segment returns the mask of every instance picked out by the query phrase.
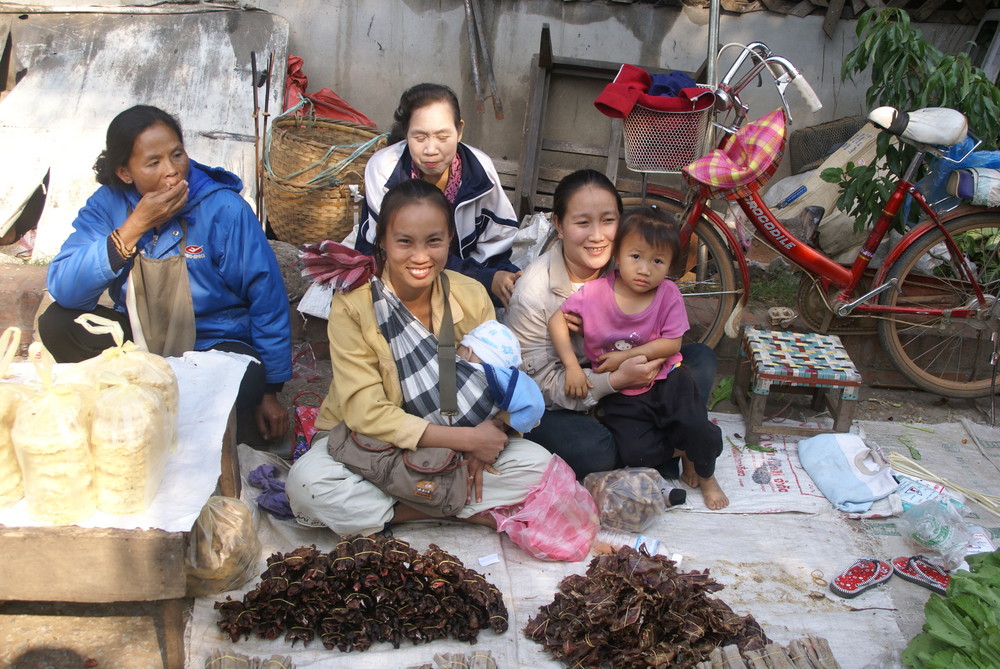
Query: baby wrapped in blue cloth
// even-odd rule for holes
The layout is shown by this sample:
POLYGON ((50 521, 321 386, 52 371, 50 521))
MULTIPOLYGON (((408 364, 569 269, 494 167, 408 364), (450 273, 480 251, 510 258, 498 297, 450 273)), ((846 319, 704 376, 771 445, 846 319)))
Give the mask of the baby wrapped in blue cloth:
POLYGON ((539 423, 545 408, 544 399, 536 383, 525 373, 517 369, 521 364, 520 344, 510 329, 494 319, 483 323, 464 336, 457 350, 458 355, 469 362, 480 365, 483 369, 496 405, 510 415, 510 426, 525 434, 539 423))

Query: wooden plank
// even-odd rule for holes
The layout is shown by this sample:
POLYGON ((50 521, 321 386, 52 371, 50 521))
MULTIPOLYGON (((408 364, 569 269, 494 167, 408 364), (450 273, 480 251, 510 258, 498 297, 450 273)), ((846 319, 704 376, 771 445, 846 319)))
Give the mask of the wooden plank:
POLYGON ((782 14, 788 14, 796 7, 796 3, 788 0, 762 0, 765 7, 770 11, 782 14))
POLYGON ((927 0, 918 8, 911 10, 911 14, 914 20, 920 22, 926 21, 946 0, 927 0))
POLYGON ((607 155, 607 147, 598 145, 556 140, 542 140, 542 150, 573 155, 594 156, 605 158, 607 155))
POLYGON ((799 18, 803 18, 811 14, 816 8, 816 7, 811 0, 801 0, 788 14, 799 18))
POLYGON ((184 659, 185 652, 184 641, 185 626, 184 613, 186 606, 186 601, 182 599, 172 599, 162 602, 161 609, 162 626, 164 633, 164 642, 163 653, 165 657, 165 669, 184 669, 185 664, 184 659))
POLYGON ((528 100, 523 128, 521 149, 519 163, 521 168, 514 194, 513 204, 520 220, 525 215, 534 211, 535 205, 533 201, 534 185, 536 177, 540 150, 541 130, 544 119, 545 101, 549 76, 548 71, 539 66, 539 54, 534 54, 530 74, 528 100))
POLYGON ((831 0, 824 19, 823 26, 823 32, 831 39, 834 35, 845 5, 845 0, 831 0))
POLYGON ((977 21, 981 20, 987 10, 987 6, 985 0, 965 0, 966 8, 970 11, 977 21))
POLYGON ((186 589, 185 558, 186 533, 157 530, 127 530, 104 528, 82 528, 74 526, 15 528, 0 526, 0 564, 4 564, 4 578, 0 580, 0 600, 91 602, 149 601, 184 598, 186 589))
POLYGON ((622 149, 623 125, 623 120, 618 118, 613 118, 611 124, 611 131, 607 151, 607 157, 604 174, 614 183, 618 180, 617 179, 621 149, 622 149))
POLYGON ((236 498, 240 497, 242 479, 240 475, 237 440, 236 435, 236 416, 235 407, 230 414, 223 436, 221 463, 221 470, 218 487, 221 495, 236 498))

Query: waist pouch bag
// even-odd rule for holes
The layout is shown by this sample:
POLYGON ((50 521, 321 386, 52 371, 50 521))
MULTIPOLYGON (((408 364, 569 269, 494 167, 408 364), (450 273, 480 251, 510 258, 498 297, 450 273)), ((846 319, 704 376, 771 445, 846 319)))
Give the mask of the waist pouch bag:
POLYGON ((861 513, 869 511, 874 502, 887 496, 898 488, 898 484, 893 477, 891 468, 855 434, 823 434, 798 441, 798 452, 801 463, 822 493, 841 511, 852 513, 861 513))
POLYGON ((413 451, 398 448, 393 444, 350 431, 342 420, 330 431, 328 439, 328 452, 336 460, 395 499, 434 517, 454 516, 465 506, 467 495, 467 469, 459 454, 450 449, 433 447, 417 449, 413 451))

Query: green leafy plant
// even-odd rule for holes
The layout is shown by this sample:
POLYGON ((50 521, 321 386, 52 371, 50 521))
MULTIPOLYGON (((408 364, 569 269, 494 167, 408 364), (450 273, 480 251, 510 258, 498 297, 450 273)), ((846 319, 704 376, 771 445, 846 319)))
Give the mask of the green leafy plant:
POLYGON ((956 669, 990 667, 1000 667, 1000 552, 966 556, 972 571, 958 571, 952 575, 946 598, 932 596, 924 606, 925 620, 922 633, 913 638, 901 654, 904 665, 914 669, 956 669))
MULTIPOLYGON (((858 45, 848 53, 842 64, 841 79, 852 80, 860 73, 870 70, 871 84, 866 91, 867 107, 890 106, 906 111, 926 107, 949 107, 963 112, 969 118, 970 132, 984 141, 980 149, 995 149, 1000 141, 1000 91, 979 68, 973 66, 967 54, 945 54, 926 41, 921 31, 910 24, 910 17, 904 10, 895 8, 876 9, 872 8, 861 15, 857 24, 858 45)), ((877 139, 876 158, 870 165, 847 164, 844 168, 828 168, 820 174, 822 180, 841 185, 836 207, 855 218, 855 231, 872 226, 896 183, 889 174, 902 175, 917 151, 908 145, 894 142, 887 133, 881 133, 877 139), (875 165, 885 165, 882 171, 875 165)), ((897 228, 902 229, 903 221, 895 220, 897 228)), ((916 215, 916 208, 911 208, 911 214, 916 215)))

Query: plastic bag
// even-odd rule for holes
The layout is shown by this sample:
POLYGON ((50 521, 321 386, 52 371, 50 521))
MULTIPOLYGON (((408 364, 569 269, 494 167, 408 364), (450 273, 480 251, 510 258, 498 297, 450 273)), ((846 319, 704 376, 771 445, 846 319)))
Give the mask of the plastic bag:
POLYGON ((549 244, 556 239, 550 213, 537 213, 525 216, 512 242, 510 261, 518 267, 525 268, 533 261, 548 249, 549 244))
POLYGON ((651 468, 630 468, 588 474, 582 482, 592 496, 599 511, 601 524, 608 527, 634 532, 641 532, 654 517, 665 511, 666 507, 661 490, 667 484, 659 472, 651 468))
POLYGON ((30 394, 26 385, 14 383, 0 383, 0 509, 13 505, 24 496, 23 480, 20 466, 17 460, 11 435, 11 431, 18 408, 26 396, 30 394))
POLYGON ((56 525, 72 525, 91 516, 96 509, 93 462, 90 443, 90 430, 94 391, 83 386, 52 384, 51 357, 36 342, 29 351, 29 356, 36 361, 45 390, 19 405, 11 432, 11 436, 24 481, 24 491, 29 515, 38 522, 56 525))
POLYGON ((292 360, 293 374, 293 378, 301 379, 307 382, 313 382, 319 380, 321 376, 318 371, 316 358, 313 348, 309 342, 303 342, 293 347, 292 360))
POLYGON ((247 505, 238 499, 214 495, 207 500, 191 532, 186 561, 187 585, 187 597, 193 597, 224 592, 239 588, 257 575, 262 546, 256 531, 253 513, 247 505))
POLYGON ((297 394, 293 400, 293 437, 290 458, 293 463, 309 450, 312 439, 316 433, 315 421, 318 415, 323 398, 315 392, 309 391, 304 391, 297 394), (300 398, 310 396, 316 401, 316 406, 307 405, 300 398))
MULTIPOLYGON (((11 431, 18 406, 30 392, 28 385, 17 383, 0 383, 0 508, 4 508, 18 502, 23 496, 23 480, 19 463, 17 461, 11 436, 11 431)), ((0 339, 0 378, 4 377, 7 369, 20 343, 20 330, 14 326, 6 329, 0 339)))
POLYGON ((599 517, 593 499, 584 487, 577 482, 574 472, 564 460, 553 455, 538 486, 530 492, 522 503, 488 510, 496 522, 498 531, 506 532, 513 542, 538 559, 550 561, 580 561, 588 555, 599 528, 599 517))
POLYGON ((91 427, 91 441, 95 472, 95 481, 98 509, 107 513, 121 515, 140 513, 149 506, 161 482, 171 444, 171 432, 168 413, 161 393, 150 387, 131 383, 121 378, 112 380, 104 376, 109 385, 98 391, 91 427))
POLYGON ((134 342, 125 342, 121 326, 111 320, 89 314, 85 314, 74 320, 93 334, 110 334, 117 345, 103 351, 98 356, 71 366, 67 372, 59 378, 59 383, 81 383, 100 384, 102 377, 109 376, 113 379, 123 378, 131 383, 151 387, 161 393, 168 414, 169 444, 172 449, 176 443, 176 430, 179 399, 179 387, 173 370, 162 356, 136 349, 134 342))
POLYGON ((901 524, 908 537, 918 546, 922 554, 930 561, 947 570, 957 568, 964 558, 972 534, 955 504, 931 500, 911 507, 900 516, 901 524))

